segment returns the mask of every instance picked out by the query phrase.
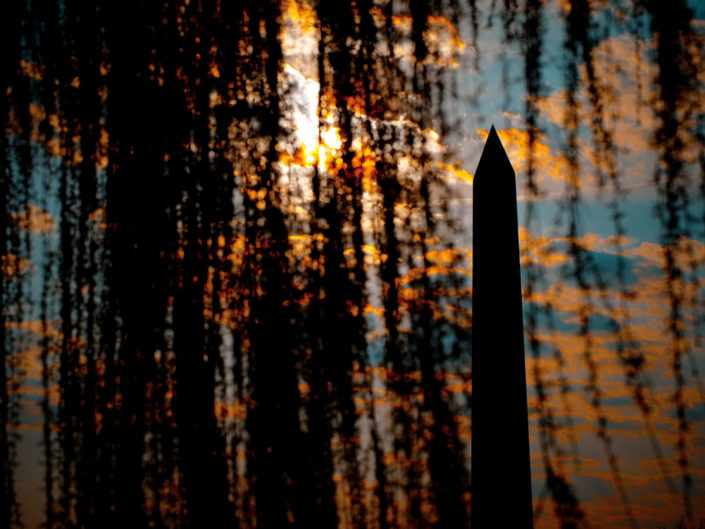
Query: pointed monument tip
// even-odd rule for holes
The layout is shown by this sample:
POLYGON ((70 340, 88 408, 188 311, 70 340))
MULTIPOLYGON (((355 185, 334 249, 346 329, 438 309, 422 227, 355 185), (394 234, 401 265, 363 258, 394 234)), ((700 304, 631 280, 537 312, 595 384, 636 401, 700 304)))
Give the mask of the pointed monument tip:
POLYGON ((501 146, 502 144, 495 127, 494 124, 492 124, 486 141, 486 145, 492 144, 493 145, 497 143, 501 146))
POLYGON ((495 127, 494 124, 492 124, 488 136, 486 140, 486 146, 491 145, 495 148, 497 143, 504 151, 504 149, 495 127))
POLYGON ((496 168, 503 167, 507 168, 513 177, 514 172, 501 140, 493 123, 485 143, 475 175, 475 181, 480 177, 480 173, 485 173, 490 166, 496 168))

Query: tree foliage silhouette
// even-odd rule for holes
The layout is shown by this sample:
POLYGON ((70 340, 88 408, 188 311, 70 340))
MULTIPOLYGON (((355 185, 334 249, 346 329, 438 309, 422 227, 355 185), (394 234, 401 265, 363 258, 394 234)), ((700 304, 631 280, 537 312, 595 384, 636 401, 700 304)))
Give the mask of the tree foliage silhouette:
MULTIPOLYGON (((37 334, 42 389, 45 527, 202 527, 219 521, 235 527, 455 528, 469 526, 470 290, 447 188, 438 143, 462 126, 448 101, 458 101, 458 79, 449 68, 457 50, 439 45, 439 28, 453 44, 465 24, 472 67, 481 68, 480 32, 500 26, 505 51, 517 45, 522 53, 528 155, 526 190, 535 202, 542 196, 537 172, 547 13, 543 2, 374 1, 241 3, 212 0, 85 2, 66 0, 52 4, 11 2, 1 8, 0 117, 2 297, 0 396, 0 518, 7 527, 23 526, 16 485, 17 437, 22 421, 23 352, 32 347, 26 331, 37 334), (29 233, 29 203, 55 215, 59 224, 40 240, 29 233), (300 140, 308 106, 315 105, 313 147, 300 140), (313 81, 316 100, 307 102, 301 91, 313 81)), ((684 514, 691 515, 692 480, 683 364, 701 341, 700 320, 693 324, 689 310, 703 301, 691 237, 701 236, 704 218, 693 216, 703 199, 702 41, 685 2, 615 2, 616 18, 599 2, 570 0, 559 11, 566 29, 564 64, 567 108, 562 131, 570 174, 561 199, 561 225, 569 245, 564 284, 576 284, 581 295, 579 332, 598 432, 628 519, 636 525, 609 432, 592 338, 596 308, 612 316, 617 358, 657 452, 643 353, 631 327, 624 262, 618 265, 620 297, 611 300, 601 271, 580 238, 580 133, 586 126, 599 164, 598 186, 609 198, 619 254, 624 196, 604 87, 595 59, 597 46, 619 28, 655 37, 649 63, 656 68, 657 133, 653 141, 661 162, 654 177, 664 252, 662 271, 670 303, 668 322, 684 514), (701 168, 697 186, 688 175, 693 151, 701 168), (589 108, 589 123, 581 123, 582 104, 589 108)), ((527 342, 533 355, 539 434, 547 489, 562 528, 588 523, 563 463, 562 427, 551 412, 552 386, 539 361, 548 350, 562 369, 565 355, 542 337, 557 321, 549 302, 527 304, 527 342)), ((527 300, 550 280, 539 261, 525 261, 527 300)), ((558 372, 559 399, 568 407, 569 382, 558 372)), ((537 208, 530 200, 525 225, 533 227, 537 208)))

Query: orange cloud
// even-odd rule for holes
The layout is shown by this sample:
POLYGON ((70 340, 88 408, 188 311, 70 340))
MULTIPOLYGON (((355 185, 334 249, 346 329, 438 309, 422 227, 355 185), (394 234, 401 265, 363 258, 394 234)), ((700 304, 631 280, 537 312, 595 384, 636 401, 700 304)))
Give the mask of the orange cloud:
POLYGON ((44 66, 34 61, 20 60, 20 70, 23 76, 33 80, 43 80, 45 72, 44 66))
POLYGON ((41 208, 32 204, 27 204, 27 208, 21 212, 11 216, 17 228, 21 230, 30 231, 36 233, 53 233, 56 228, 56 219, 41 208))
MULTIPOLYGON (((529 133, 512 127, 512 129, 497 130, 497 132, 517 175, 528 170, 528 164, 531 156, 537 184, 548 178, 555 180, 565 180, 569 178, 570 170, 569 164, 562 154, 553 152, 545 135, 538 133, 531 148, 529 133)), ((485 143, 489 135, 489 131, 478 128, 477 132, 485 143)))
POLYGON ((29 260, 11 253, 0 256, 0 265, 3 277, 10 277, 22 275, 33 266, 29 260))
MULTIPOLYGON (((544 119, 564 129, 568 124, 569 110, 574 111, 578 131, 577 146, 581 164, 581 170, 586 182, 596 182, 597 173, 607 176, 612 169, 616 170, 622 185, 637 186, 651 184, 658 151, 654 144, 659 123, 659 98, 656 80, 658 73, 657 65, 648 57, 654 46, 653 40, 637 40, 631 35, 621 35, 602 40, 592 51, 595 82, 593 88, 599 99, 603 129, 609 134, 603 137, 591 129, 596 115, 585 64, 579 66, 580 86, 574 95, 575 107, 570 110, 566 90, 536 99, 535 104, 544 119)), ((679 156, 687 162, 697 164, 703 148, 693 135, 694 123, 685 121, 678 128, 677 133, 684 148, 679 156)), ((701 99, 687 102, 699 113, 705 109, 705 102, 701 99)), ((701 64, 696 75, 705 79, 705 69, 701 64)), ((693 57, 700 57, 701 53, 694 53, 693 57)))
MULTIPOLYGON (((423 63, 443 68, 455 68, 459 67, 458 57, 462 54, 467 46, 462 39, 458 30, 452 22, 443 16, 431 14, 427 19, 423 38, 429 52, 423 63)), ((413 27, 413 19, 409 14, 398 13, 391 16, 392 22, 401 35, 401 39, 393 45, 393 53, 398 60, 414 62, 413 44, 411 40, 411 34, 413 27)), ((378 8, 372 8, 371 13, 378 28, 382 28, 385 20, 385 14, 378 8)))
POLYGON ((459 163, 455 164, 440 162, 436 162, 440 170, 445 174, 451 175, 461 182, 472 183, 474 178, 474 174, 467 171, 461 168, 459 163))

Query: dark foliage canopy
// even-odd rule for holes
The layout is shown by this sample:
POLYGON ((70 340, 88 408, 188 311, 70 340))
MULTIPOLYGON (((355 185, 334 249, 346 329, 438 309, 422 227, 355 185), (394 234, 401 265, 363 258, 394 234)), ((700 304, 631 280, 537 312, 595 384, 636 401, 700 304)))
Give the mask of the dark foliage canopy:
MULTIPOLYGON (((464 112, 483 105, 482 95, 469 96, 462 71, 483 72, 483 34, 496 34, 500 53, 520 52, 505 78, 505 97, 518 93, 512 82, 518 73, 526 146, 520 194, 528 196, 524 224, 531 230, 543 200, 540 147, 545 139, 541 102, 554 78, 546 59, 551 23, 560 24, 565 33, 558 76, 565 87, 560 137, 567 175, 557 201, 566 259, 559 283, 574 286, 581 297, 575 308, 586 390, 625 520, 637 524, 609 430, 593 330, 604 315, 619 372, 658 454, 645 352, 630 324, 629 304, 633 297, 624 259, 618 260, 613 291, 581 238, 581 151, 585 137, 597 161, 593 180, 612 217, 616 256, 624 240, 624 170, 618 162, 614 122, 597 50, 611 35, 624 32, 652 46, 642 55, 655 117, 651 149, 658 155, 651 182, 660 230, 660 275, 667 301, 665 358, 670 366, 677 428, 675 457, 681 478, 664 477, 664 491, 681 496, 682 515, 692 516, 694 491, 684 362, 691 360, 701 402, 705 397, 695 358, 702 347, 702 269, 692 242, 704 238, 703 52, 701 28, 684 0, 561 0, 558 21, 543 0, 477 0, 232 1, 218 0, 8 2, 0 6, 0 253, 2 257, 0 359, 0 527, 20 527, 34 515, 48 528, 160 527, 331 528, 456 528, 469 526, 471 370, 470 253, 448 179, 456 153, 438 145, 468 136, 464 112), (40 395, 43 487, 28 506, 18 499, 17 473, 27 383, 40 395), (39 368, 26 367, 28 350, 39 368)), ((588 526, 588 520, 562 461, 576 447, 574 427, 553 417, 553 404, 569 406, 570 387, 562 372, 548 374, 541 359, 565 367, 565 353, 545 337, 558 326, 552 302, 533 302, 552 277, 524 238, 525 335, 532 357, 532 422, 545 489, 537 498, 537 517, 547 497, 560 527, 588 526)))

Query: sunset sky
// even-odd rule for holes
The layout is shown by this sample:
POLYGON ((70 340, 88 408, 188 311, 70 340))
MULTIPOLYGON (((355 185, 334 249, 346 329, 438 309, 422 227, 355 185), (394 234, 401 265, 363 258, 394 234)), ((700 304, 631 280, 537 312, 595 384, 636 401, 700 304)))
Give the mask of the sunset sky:
MULTIPOLYGON (((540 95, 530 100, 525 88, 524 53, 518 42, 506 43, 501 22, 480 26, 474 46, 470 20, 465 16, 457 26, 441 16, 429 19, 426 37, 445 84, 456 89, 441 103, 452 126, 448 134, 397 116, 394 120, 366 114, 363 102, 347 101, 353 116, 352 164, 361 174, 365 265, 368 271, 379 271, 387 258, 376 239, 383 207, 374 174, 376 154, 364 138, 387 126, 416 136, 444 188, 438 197, 448 209, 437 214, 451 220, 441 234, 449 245, 433 245, 416 261, 429 263, 425 271, 403 268, 399 297, 412 305, 420 276, 456 278, 459 285, 453 302, 438 298, 436 313, 468 326, 472 264, 472 178, 491 125, 495 126, 516 173, 523 277, 533 490, 537 529, 558 528, 545 482, 545 442, 553 442, 549 458, 568 478, 590 525, 607 529, 628 527, 633 520, 646 529, 673 525, 691 509, 693 520, 705 517, 705 374, 704 323, 705 203, 702 192, 703 140, 693 135, 705 110, 705 64, 698 64, 699 100, 693 101, 682 136, 685 182, 680 199, 688 233, 670 241, 665 216, 664 180, 655 178, 663 162, 657 139, 659 117, 654 38, 647 26, 629 33, 619 21, 622 2, 590 1, 599 23, 593 58, 604 128, 611 133, 607 145, 594 138, 595 112, 585 66, 579 66, 575 105, 569 105, 566 87, 564 14, 569 1, 546 0, 540 95), (536 110, 537 132, 530 147, 526 112, 529 105, 536 110), (684 501, 683 473, 693 482, 684 501), (681 372, 674 370, 674 350, 680 351, 681 372), (676 409, 680 402, 686 413, 680 427, 676 409), (532 163, 534 188, 528 187, 528 163, 532 163), (673 299, 679 300, 679 319, 674 322, 673 299), (537 382, 546 393, 546 402, 539 402, 537 382), (555 426, 545 426, 546 412, 555 426), (680 272, 669 277, 668 265, 680 272)), ((58 275, 54 252, 59 248, 61 206, 59 185, 35 166, 27 208, 12 218, 21 232, 29 234, 31 249, 20 265, 3 259, 7 277, 20 270, 28 291, 24 322, 8 325, 11 334, 22 340, 23 402, 17 460, 17 490, 27 528, 37 526, 42 518, 42 396, 40 352, 43 337, 58 344, 62 333, 59 321, 40 322, 45 270, 58 275)), ((344 144, 333 96, 321 92, 317 78, 318 30, 314 12, 307 2, 290 0, 282 20, 283 65, 277 78, 288 105, 284 114, 294 133, 279 145, 278 182, 292 225, 308 223, 315 198, 312 174, 338 174, 344 144)), ((381 362, 386 333, 382 286, 377 275, 369 273, 366 312, 371 398, 381 425, 403 401, 387 384, 390 373, 381 362)), ((462 441, 469 443, 469 366, 445 374, 446 394, 467 412, 456 417, 462 441)), ((76 166, 37 123, 51 118, 40 105, 33 107, 33 141, 48 165, 76 166)), ((288 233, 289 259, 302 263, 321 242, 304 231, 288 233)), ((212 241, 234 268, 241 267, 249 242, 241 235, 212 241)), ((429 171, 412 152, 393 161, 412 180, 429 171)), ((87 233, 98 240, 106 229, 105 208, 100 205, 87 217, 87 233)), ((393 44, 391 52, 404 68, 412 68, 413 49, 408 38, 393 44)), ((705 40, 705 3, 691 0, 693 31, 705 40)), ((243 196, 233 196, 236 213, 247 198, 264 210, 265 193, 244 185, 243 196)), ((231 395, 217 409, 235 421, 247 412, 231 395)), ((399 12, 392 21, 402 34, 411 32, 411 18, 399 12)), ((223 329, 235 329, 242 315, 217 314, 223 329)), ((106 150, 95 162, 100 174, 106 171, 108 137, 100 139, 106 150)), ((41 76, 41 68, 27 61, 24 74, 41 76)), ((390 449, 385 455, 390 465, 403 465, 390 449)), ((368 406, 367 395, 356 395, 358 407, 368 406)), ((496 2, 477 2, 484 13, 496 2)), ((211 109, 221 96, 211 92, 211 109)), ((299 389, 305 399, 308 389, 303 381, 299 389)), ((209 75, 222 75, 215 64, 209 75)), ((343 257, 352 260, 352 248, 343 257)))

